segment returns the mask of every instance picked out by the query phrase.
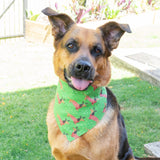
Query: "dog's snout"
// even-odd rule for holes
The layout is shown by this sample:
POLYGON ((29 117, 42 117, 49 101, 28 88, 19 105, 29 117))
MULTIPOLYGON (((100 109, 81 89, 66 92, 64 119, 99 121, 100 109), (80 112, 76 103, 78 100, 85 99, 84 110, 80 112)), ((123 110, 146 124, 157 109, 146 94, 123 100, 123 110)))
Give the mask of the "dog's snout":
POLYGON ((79 79, 88 80, 92 80, 94 79, 95 71, 93 64, 91 63, 89 59, 85 57, 80 57, 82 58, 77 59, 72 63, 69 65, 68 71, 71 78, 72 77, 79 79))
POLYGON ((78 72, 83 72, 81 73, 85 72, 85 73, 89 72, 91 68, 91 64, 87 61, 84 61, 82 60, 75 63, 75 71, 78 72))

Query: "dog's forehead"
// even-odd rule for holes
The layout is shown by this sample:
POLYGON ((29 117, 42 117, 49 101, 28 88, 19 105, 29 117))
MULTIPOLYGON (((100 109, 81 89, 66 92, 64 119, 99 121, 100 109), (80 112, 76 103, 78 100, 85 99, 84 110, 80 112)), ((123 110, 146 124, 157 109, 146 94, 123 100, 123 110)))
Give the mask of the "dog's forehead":
POLYGON ((66 35, 65 37, 66 41, 68 39, 76 39, 80 42, 84 42, 89 44, 94 43, 101 43, 102 39, 102 35, 99 29, 93 29, 85 28, 80 26, 74 25, 69 31, 66 35))

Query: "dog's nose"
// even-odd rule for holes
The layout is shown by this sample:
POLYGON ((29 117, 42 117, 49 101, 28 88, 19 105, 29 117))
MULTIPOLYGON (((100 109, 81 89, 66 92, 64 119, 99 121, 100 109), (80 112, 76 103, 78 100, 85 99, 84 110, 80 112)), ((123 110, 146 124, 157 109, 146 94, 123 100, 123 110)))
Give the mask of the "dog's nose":
POLYGON ((81 60, 75 63, 75 71, 80 73, 84 73, 85 72, 86 73, 90 71, 91 67, 91 64, 87 61, 81 60))

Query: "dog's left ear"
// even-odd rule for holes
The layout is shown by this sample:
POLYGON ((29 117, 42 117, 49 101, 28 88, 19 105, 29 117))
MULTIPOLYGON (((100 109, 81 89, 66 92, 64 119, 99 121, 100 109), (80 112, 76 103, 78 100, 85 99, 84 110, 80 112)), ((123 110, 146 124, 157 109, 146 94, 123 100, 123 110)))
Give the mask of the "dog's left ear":
POLYGON ((105 44, 105 45, 108 49, 109 51, 113 51, 112 50, 117 48, 119 43, 120 39, 124 33, 125 32, 131 33, 131 32, 130 28, 128 24, 121 24, 114 22, 109 22, 99 27, 100 31, 101 29, 102 34, 105 44))
POLYGON ((71 26, 71 25, 75 23, 68 15, 62 13, 58 13, 50 8, 49 7, 45 8, 43 11, 42 9, 42 13, 43 13, 48 16, 50 23, 52 26, 52 34, 55 38, 55 40, 57 40, 61 39, 64 35, 69 29, 71 26))

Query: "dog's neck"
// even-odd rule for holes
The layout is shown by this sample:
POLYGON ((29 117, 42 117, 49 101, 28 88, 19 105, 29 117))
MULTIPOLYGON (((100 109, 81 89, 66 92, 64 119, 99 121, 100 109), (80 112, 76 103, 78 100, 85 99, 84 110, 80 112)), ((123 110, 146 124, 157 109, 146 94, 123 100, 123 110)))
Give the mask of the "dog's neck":
POLYGON ((57 88, 55 99, 54 110, 54 115, 56 119, 58 125, 62 133, 66 136, 69 141, 71 141, 75 139, 84 134, 91 129, 101 120, 103 116, 106 111, 107 103, 107 93, 105 87, 101 87, 89 86, 87 90, 83 91, 80 91, 72 89, 66 82, 60 80, 58 85, 57 88))

